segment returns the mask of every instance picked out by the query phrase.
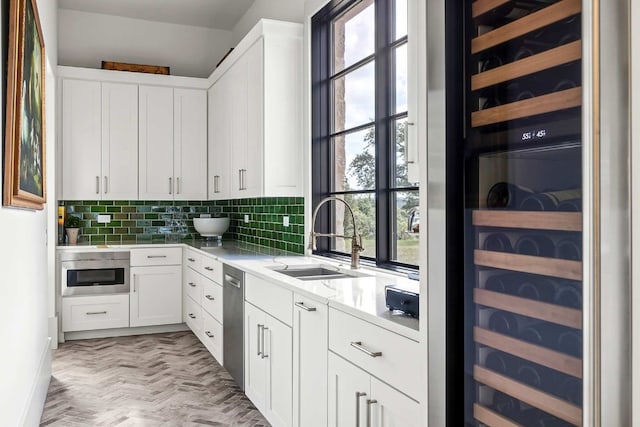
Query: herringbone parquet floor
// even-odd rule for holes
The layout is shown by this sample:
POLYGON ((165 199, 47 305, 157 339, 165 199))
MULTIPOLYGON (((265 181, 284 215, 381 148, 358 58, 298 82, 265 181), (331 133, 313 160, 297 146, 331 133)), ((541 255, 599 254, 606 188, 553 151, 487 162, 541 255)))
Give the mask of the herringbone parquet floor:
POLYGON ((235 384, 225 369, 220 366, 191 332, 172 333, 66 342, 53 352, 53 373, 40 426, 86 427, 91 426, 228 426, 259 427, 269 425, 253 405, 235 384))

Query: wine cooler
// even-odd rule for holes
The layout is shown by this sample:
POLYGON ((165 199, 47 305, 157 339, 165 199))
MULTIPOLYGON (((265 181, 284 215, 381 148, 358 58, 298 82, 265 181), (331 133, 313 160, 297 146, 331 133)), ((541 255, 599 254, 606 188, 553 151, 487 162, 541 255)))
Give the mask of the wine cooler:
MULTIPOLYGON (((445 14, 441 27, 429 29, 429 35, 446 38, 442 54, 444 122, 446 165, 445 179, 446 197, 444 222, 438 225, 437 206, 429 208, 432 214, 429 230, 447 241, 443 271, 446 284, 439 295, 436 272, 429 271, 430 298, 441 298, 446 312, 442 314, 438 301, 430 301, 429 333, 437 332, 433 323, 444 319, 447 328, 441 360, 436 351, 430 353, 430 410, 436 410, 438 380, 446 386, 446 419, 430 415, 432 424, 481 427, 621 425, 604 418, 605 388, 611 371, 616 378, 614 395, 623 396, 625 364, 604 366, 605 360, 623 360, 626 333, 624 292, 629 289, 618 279, 624 277, 624 227, 605 237, 604 217, 614 218, 617 207, 607 206, 604 201, 624 200, 626 189, 611 184, 611 178, 625 175, 612 160, 624 162, 622 149, 604 163, 613 140, 604 140, 603 134, 616 135, 615 124, 625 120, 601 108, 620 92, 605 93, 605 88, 617 85, 603 80, 602 49, 603 18, 594 7, 598 1, 566 0, 471 0, 445 3, 443 9, 432 5, 430 12, 445 14), (603 282, 604 270, 615 271, 612 282, 603 282), (617 121, 603 124, 606 115, 617 121), (606 349, 605 342, 615 343, 606 349)), ((430 268, 437 265, 438 254, 430 251, 430 268)), ((430 338, 430 349, 437 348, 438 334, 430 338)), ((428 93, 437 98, 441 93, 434 89, 428 93)), ((601 7, 619 7, 619 1, 601 7)), ((432 158, 438 148, 428 147, 432 158)), ((436 170, 428 176, 438 178, 436 170)))

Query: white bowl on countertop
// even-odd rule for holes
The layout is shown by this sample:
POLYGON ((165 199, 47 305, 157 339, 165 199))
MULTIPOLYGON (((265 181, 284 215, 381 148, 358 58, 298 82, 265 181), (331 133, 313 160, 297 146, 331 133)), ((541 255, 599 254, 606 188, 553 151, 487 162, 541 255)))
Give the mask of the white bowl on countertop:
POLYGON ((193 223, 196 230, 201 236, 206 237, 210 237, 221 236, 228 230, 230 223, 230 217, 210 217, 208 218, 194 218, 193 223))

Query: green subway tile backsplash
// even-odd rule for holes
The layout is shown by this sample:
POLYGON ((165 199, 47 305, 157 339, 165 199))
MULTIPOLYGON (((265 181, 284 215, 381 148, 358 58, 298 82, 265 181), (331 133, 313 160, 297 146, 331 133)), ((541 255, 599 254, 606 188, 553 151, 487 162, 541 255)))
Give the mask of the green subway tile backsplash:
POLYGON ((76 215, 82 218, 82 228, 80 232, 79 242, 92 244, 166 241, 171 242, 200 237, 193 226, 193 218, 203 213, 221 213, 231 218, 230 227, 224 237, 263 246, 281 249, 300 254, 304 253, 304 198, 281 197, 275 198, 264 198, 212 201, 60 201, 66 208, 67 215, 76 215), (97 214, 111 214, 112 220, 109 224, 97 223, 97 214), (291 224, 288 228, 282 225, 284 215, 288 215, 291 224), (244 215, 249 215, 249 223, 244 223, 244 215))

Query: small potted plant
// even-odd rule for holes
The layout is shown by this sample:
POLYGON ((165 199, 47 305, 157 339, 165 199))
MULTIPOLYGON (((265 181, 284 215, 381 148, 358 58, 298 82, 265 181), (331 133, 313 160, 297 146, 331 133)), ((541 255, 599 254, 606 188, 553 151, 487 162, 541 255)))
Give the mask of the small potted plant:
POLYGON ((77 241, 81 222, 79 216, 69 215, 65 221, 65 226, 67 237, 67 242, 73 245, 77 244, 77 241))

